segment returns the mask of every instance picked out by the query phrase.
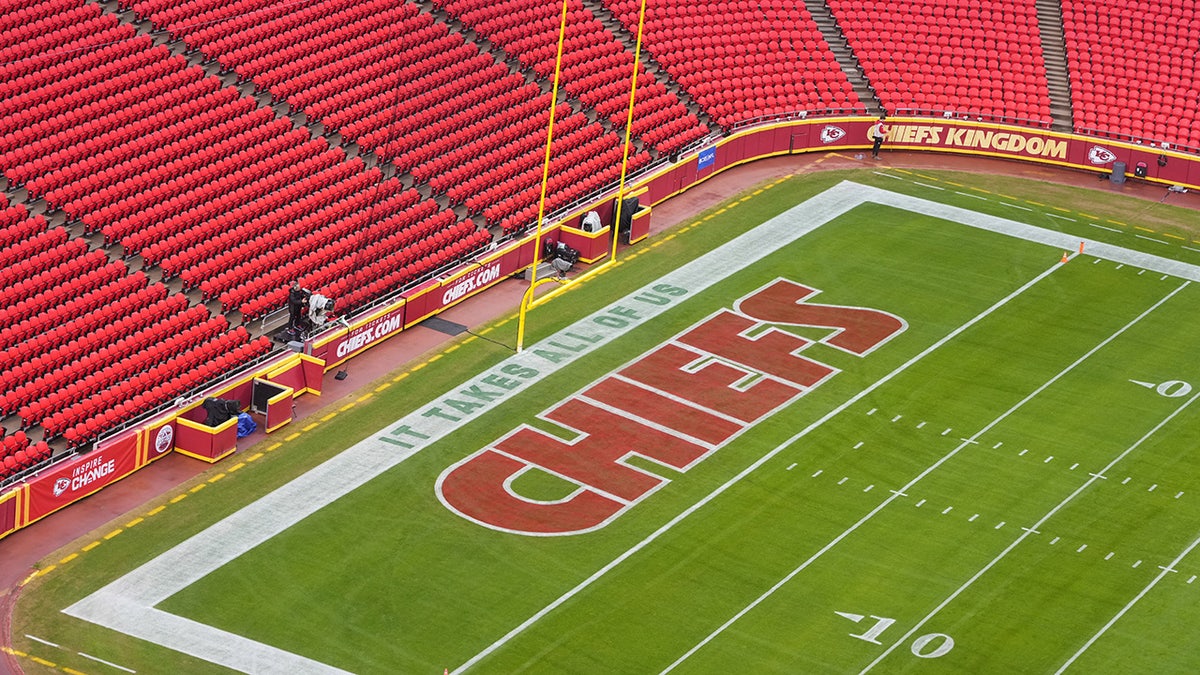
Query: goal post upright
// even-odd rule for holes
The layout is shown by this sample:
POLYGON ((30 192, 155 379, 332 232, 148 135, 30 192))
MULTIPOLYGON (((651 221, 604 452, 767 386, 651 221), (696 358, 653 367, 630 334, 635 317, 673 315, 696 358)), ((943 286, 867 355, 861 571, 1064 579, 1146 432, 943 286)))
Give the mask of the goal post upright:
POLYGON ((640 0, 639 14, 624 137, 622 147, 622 157, 609 255, 607 260, 574 280, 564 281, 556 279, 537 280, 537 268, 541 259, 541 241, 545 212, 545 202, 551 153, 551 145, 560 76, 569 0, 563 0, 554 75, 552 102, 550 114, 536 229, 534 258, 530 284, 522 299, 518 314, 518 331, 516 349, 517 353, 522 352, 527 313, 530 309, 550 300, 587 278, 602 271, 616 263, 619 229, 625 195, 632 125, 643 35, 647 0, 640 0), (545 281, 559 281, 561 286, 539 298, 534 297, 534 290, 545 281))

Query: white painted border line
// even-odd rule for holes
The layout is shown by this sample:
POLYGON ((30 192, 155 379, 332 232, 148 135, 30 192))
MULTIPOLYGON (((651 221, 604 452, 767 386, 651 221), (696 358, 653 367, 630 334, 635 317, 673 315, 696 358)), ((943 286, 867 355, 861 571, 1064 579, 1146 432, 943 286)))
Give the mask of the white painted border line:
MULTIPOLYGON (((428 405, 247 506, 67 608, 64 613, 237 670, 262 672, 263 664, 270 663, 281 672, 340 672, 327 665, 152 608, 157 604, 393 466, 457 429, 463 422, 424 417, 428 405), (424 438, 402 436, 413 445, 408 448, 397 447, 394 436, 419 421, 424 438)), ((844 181, 622 299, 538 344, 560 339, 581 327, 602 333, 590 320, 659 283, 684 283, 699 291, 720 280, 714 270, 730 273, 786 245, 865 202, 880 203, 1067 250, 1075 248, 1079 239, 1020 223, 848 181, 844 181)), ((1190 265, 1091 241, 1089 253, 1184 278, 1200 280, 1200 266, 1190 265)), ((535 365, 545 374, 569 364, 581 355, 568 354, 559 365, 536 357, 536 345, 467 381, 438 400, 493 374, 506 364, 535 365)), ((479 415, 522 391, 519 387, 480 409, 479 415)), ((647 320, 657 315, 653 307, 647 309, 647 320)), ((661 312, 679 303, 674 298, 661 312)), ((621 334, 613 331, 605 341, 621 334)))
MULTIPOLYGON (((606 344, 762 258, 786 246, 864 202, 860 185, 844 182, 813 197, 583 319, 475 376, 384 430, 364 440, 195 535, 62 611, 67 614, 242 672, 319 673, 344 672, 326 664, 153 608, 159 603, 416 453, 470 422, 429 414, 442 400, 471 385, 486 387, 486 377, 505 376, 504 367, 515 366, 536 369, 541 377, 563 368, 589 352, 569 352, 554 361, 538 355, 539 349, 582 333, 603 337, 594 347, 606 344), (614 309, 632 304, 632 299, 663 283, 689 289, 685 296, 669 296, 665 305, 640 304, 641 319, 620 327, 599 325, 593 319, 614 309)), ((523 386, 503 393, 477 410, 476 416, 523 392, 523 386)))
MULTIPOLYGON (((1048 380, 974 434, 970 439, 963 439, 958 446, 926 468, 901 488, 899 492, 909 492, 912 487, 989 431, 1141 320, 1187 286, 1185 282, 1048 380)), ((786 575, 766 591, 706 637, 660 673, 664 674, 671 671, 745 615, 772 595, 798 574, 876 515, 897 498, 893 495, 884 500, 869 512, 786 575)), ((1063 266, 1059 265, 1047 270, 929 349, 913 359, 918 359, 986 316, 1063 266)), ((857 396, 864 395, 915 361, 911 360, 883 379, 857 396)), ((865 672, 886 655, 888 650, 866 668, 865 672)), ((840 409, 813 423, 821 424, 840 409)), ((1037 530, 1045 518, 1030 529, 1037 530)), ((798 439, 799 435, 784 444, 789 445, 798 439)), ((1019 537, 1019 541, 1030 534, 1026 531, 1019 537)), ((949 512, 949 507, 942 514, 949 512)))
POLYGON ((77 652, 78 655, 91 660, 128 673, 136 673, 137 671, 99 658, 82 652, 77 652))

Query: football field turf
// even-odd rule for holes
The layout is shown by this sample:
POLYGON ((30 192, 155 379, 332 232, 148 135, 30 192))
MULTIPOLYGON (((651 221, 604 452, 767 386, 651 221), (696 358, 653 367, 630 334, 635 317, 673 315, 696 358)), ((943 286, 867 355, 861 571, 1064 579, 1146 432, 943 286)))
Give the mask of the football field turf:
POLYGON ((1196 672, 1200 657, 1186 646, 1200 619, 1197 439, 1199 267, 1125 248, 1125 241, 1080 227, 1061 233, 1017 209, 1006 212, 927 191, 912 195, 843 181, 762 222, 739 222, 744 234, 691 261, 652 250, 533 312, 534 323, 558 311, 555 326, 518 355, 495 350, 455 368, 438 361, 454 378, 436 390, 416 390, 419 374, 399 382, 410 392, 383 423, 340 445, 333 421, 307 440, 327 446, 331 459, 243 508, 210 506, 216 526, 190 520, 161 557, 162 544, 124 542, 129 563, 94 580, 44 590, 71 616, 49 620, 47 630, 72 631, 93 650, 186 671, 217 671, 212 662, 251 672, 544 672, 549 673, 1196 672))

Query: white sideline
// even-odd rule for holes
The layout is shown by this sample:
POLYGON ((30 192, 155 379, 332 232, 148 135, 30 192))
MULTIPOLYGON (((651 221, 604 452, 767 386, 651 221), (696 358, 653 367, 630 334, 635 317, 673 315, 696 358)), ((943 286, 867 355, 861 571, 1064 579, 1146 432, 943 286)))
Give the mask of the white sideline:
MULTIPOLYGON (((158 610, 154 606, 217 569, 470 421, 455 421, 423 415, 439 401, 510 364, 537 368, 542 376, 566 366, 587 352, 571 353, 556 363, 537 356, 538 347, 583 332, 599 336, 597 347, 661 314, 743 267, 787 245, 862 203, 875 202, 1071 251, 1079 245, 1080 238, 868 186, 844 181, 710 252, 488 370, 417 411, 222 520, 62 611, 67 614, 245 673, 317 673, 344 672, 323 663, 158 610), (607 329, 592 320, 659 284, 672 284, 689 289, 689 293, 662 306, 638 305, 643 317, 620 329, 607 329), (419 429, 424 438, 403 434, 404 429, 419 429), (397 437, 413 443, 411 448, 396 447, 397 437)), ((1182 278, 1200 281, 1200 267, 1086 240, 1088 254, 1182 278)), ((479 409, 478 415, 521 393, 519 387, 479 409)), ((471 665, 518 633, 516 629, 465 665, 471 665)), ((561 603, 557 602, 520 626, 521 630, 561 603)), ((633 553, 632 549, 602 570, 606 571, 633 553)))
MULTIPOLYGON (((1199 393, 1187 400, 1099 471, 1089 474, 1088 480, 1046 513, 1035 523, 1027 528, 1022 528, 1021 534, 1010 544, 989 562, 955 590, 900 638, 860 671, 860 675, 869 671, 913 635, 937 614, 1034 532, 1038 531, 1041 526, 1127 456, 1200 397, 1199 393)), ((989 429, 1009 414, 1129 329, 1184 289, 1191 282, 1185 282, 1081 357, 982 431, 989 429)))

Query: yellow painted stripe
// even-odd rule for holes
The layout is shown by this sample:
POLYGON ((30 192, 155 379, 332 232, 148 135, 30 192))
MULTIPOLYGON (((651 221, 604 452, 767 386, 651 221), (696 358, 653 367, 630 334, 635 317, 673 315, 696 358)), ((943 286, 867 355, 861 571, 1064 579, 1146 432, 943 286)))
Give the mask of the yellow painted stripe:
POLYGON ((87 552, 99 546, 103 542, 99 541, 94 541, 89 544, 82 547, 81 551, 87 552))
POLYGON ((301 432, 307 432, 312 430, 320 426, 320 422, 313 422, 301 428, 301 432))
POLYGON ((377 387, 373 391, 377 393, 381 393, 392 386, 392 382, 386 382, 377 387))
POLYGON ((976 187, 970 187, 971 190, 974 191, 986 194, 994 194, 993 192, 988 190, 976 187))
POLYGON ((1038 202, 1030 200, 1025 200, 1025 203, 1041 207, 1046 205, 1045 204, 1038 202))
POLYGON ((949 185, 956 187, 966 187, 962 184, 960 184, 955 182, 949 181, 945 181, 946 184, 949 185))
POLYGON ((189 493, 195 493, 207 487, 207 483, 201 483, 189 489, 189 493))
POLYGON ((331 420, 337 416, 339 412, 335 411, 321 417, 320 420, 322 422, 327 422, 331 420))
POLYGON ((123 532, 123 529, 119 528, 103 536, 103 540, 109 540, 113 538, 123 532))
POLYGON ((60 669, 69 675, 87 675, 81 672, 65 666, 60 669))
POLYGON ((257 460, 264 456, 262 452, 256 453, 245 460, 248 462, 253 462, 257 460))
POLYGON ((296 439, 300 437, 300 432, 294 432, 283 438, 285 439, 283 440, 289 442, 296 439))
POLYGON ((410 372, 415 372, 420 370, 426 367, 427 363, 424 362, 417 364, 410 368, 410 372))
POLYGON ((759 189, 752 192, 752 194, 756 196, 761 194, 766 190, 764 189, 759 189))
POLYGON ((57 664, 53 662, 34 656, 30 656, 29 658, 36 663, 52 668, 57 668, 57 664))
POLYGON ((156 515, 166 509, 165 505, 160 505, 147 513, 147 516, 152 516, 156 515))
POLYGON ((1148 228, 1140 226, 1135 226, 1135 229, 1150 233, 1155 233, 1155 230, 1148 228))
POLYGON ((895 172, 902 173, 908 175, 912 175, 912 172, 904 169, 898 168, 893 168, 891 169, 895 172))
MULTIPOLYGON (((405 379, 409 376, 409 372, 403 372, 398 375, 392 379, 392 382, 397 383, 404 379, 405 379)), ((467 340, 472 340, 476 337, 472 336, 467 340)), ((465 339, 464 345, 466 341, 465 339)))
POLYGON ((1098 216, 1093 215, 1081 212, 1080 211, 1079 215, 1084 218, 1092 220, 1097 220, 1098 216))
POLYGON ((361 403, 371 400, 373 396, 372 394, 368 393, 356 399, 356 402, 361 403))
POLYGON ((226 477, 226 473, 221 473, 212 477, 207 481, 210 483, 214 483, 226 477))
POLYGON ((237 471, 245 466, 245 463, 240 462, 228 468, 228 472, 231 473, 237 471))
POLYGON ((1128 225, 1127 224, 1123 222, 1108 219, 1107 222, 1124 227, 1128 225))
POLYGON ((356 403, 352 402, 345 405, 340 408, 339 407, 339 412, 344 412, 349 410, 355 407, 356 403))
POLYGON ((139 524, 144 521, 144 518, 139 517, 129 522, 125 525, 126 529, 131 528, 139 524))
POLYGON ((1161 235, 1163 236, 1171 238, 1182 241, 1186 241, 1185 237, 1165 232, 1161 235))
POLYGON ((186 494, 180 494, 168 501, 173 504, 183 500, 189 495, 186 494))
POLYGON ((75 559, 80 555, 77 553, 72 553, 59 561, 60 564, 67 564, 75 559))
POLYGON ((434 362, 434 361, 438 360, 444 356, 444 354, 440 353, 432 356, 427 360, 430 362, 434 362))
POLYGON ((38 575, 44 575, 48 574, 55 569, 56 569, 57 565, 52 564, 42 569, 37 572, 38 575))
POLYGON ((444 351, 444 353, 448 354, 458 349, 461 345, 462 344, 455 344, 448 346, 444 351))
POLYGON ((266 451, 270 452, 282 447, 283 444, 280 442, 276 442, 266 448, 266 451))

